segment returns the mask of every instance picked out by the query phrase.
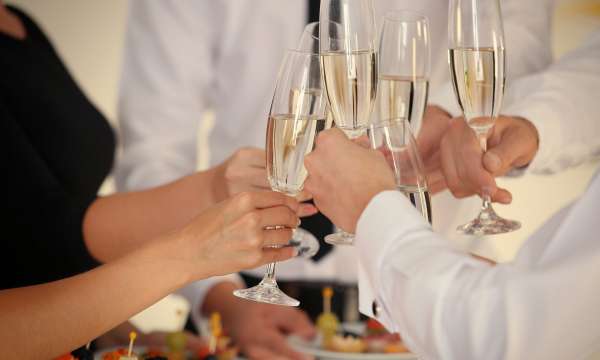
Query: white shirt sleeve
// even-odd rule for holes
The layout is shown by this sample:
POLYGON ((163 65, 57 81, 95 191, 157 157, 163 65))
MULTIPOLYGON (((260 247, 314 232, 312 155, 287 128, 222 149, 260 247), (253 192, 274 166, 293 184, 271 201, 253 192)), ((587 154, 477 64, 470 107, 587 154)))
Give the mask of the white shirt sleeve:
MULTIPOLYGON (((552 45, 551 41, 552 27, 552 19, 555 0, 503 0, 501 3, 506 43, 506 74, 508 87, 512 81, 525 75, 537 72, 547 67, 552 62, 552 45)), ((458 105, 451 82, 449 81, 433 90, 428 103, 440 106, 453 116, 459 116, 462 112, 458 105)))
POLYGON ((214 48, 217 38, 214 32, 222 10, 218 1, 203 1, 131 0, 127 24, 124 59, 120 88, 118 108, 122 153, 118 161, 116 172, 117 187, 121 190, 136 190, 157 186, 194 172, 196 168, 198 124, 210 101, 210 86, 214 69, 214 48))
POLYGON ((595 227, 600 207, 600 177, 596 176, 586 194, 575 205, 560 212, 531 237, 514 262, 492 266, 452 248, 448 241, 433 233, 428 225, 403 195, 397 192, 384 192, 375 197, 361 216, 357 229, 357 242, 363 274, 359 277, 359 291, 368 293, 361 295, 361 312, 370 308, 369 294, 378 301, 381 310, 378 319, 389 329, 399 332, 410 349, 424 359, 580 359, 600 349, 600 287, 596 286, 600 278, 600 242, 595 227))
POLYGON ((534 124, 538 130, 540 142, 538 152, 527 170, 536 173, 552 173, 582 163, 600 155, 600 30, 597 30, 577 49, 564 56, 546 70, 542 72, 521 78, 514 82, 507 93, 511 98, 510 105, 503 112, 504 114, 526 118, 534 124))
MULTIPOLYGON (((210 90, 214 69, 214 47, 218 38, 214 31, 224 11, 220 1, 130 0, 126 34, 124 60, 120 88, 118 109, 122 152, 117 164, 116 175, 118 190, 136 190, 157 186, 194 172, 196 168, 198 126, 202 116, 211 101, 210 90)), ((192 305, 192 319, 198 326, 201 320, 200 307, 207 292, 217 283, 223 281, 242 281, 237 274, 226 278, 217 277, 194 283, 179 291, 192 305)))

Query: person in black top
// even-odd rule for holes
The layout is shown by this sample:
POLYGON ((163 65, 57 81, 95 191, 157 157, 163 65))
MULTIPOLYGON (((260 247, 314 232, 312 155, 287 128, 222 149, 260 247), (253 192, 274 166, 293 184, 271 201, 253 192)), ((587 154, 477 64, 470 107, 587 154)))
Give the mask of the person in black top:
POLYGON ((0 0, 0 120, 3 187, 6 193, 2 202, 1 224, 4 253, 0 278, 0 345, 3 349, 3 357, 23 359, 52 358, 84 344, 177 288, 194 280, 228 273, 291 257, 290 248, 262 250, 266 244, 286 244, 292 232, 288 229, 264 231, 265 226, 285 225, 289 228, 297 226, 297 214, 311 214, 317 210, 275 192, 243 193, 228 200, 218 168, 195 174, 156 189, 104 197, 96 197, 99 186, 112 167, 115 141, 111 128, 78 87, 43 33, 27 15, 13 7, 5 7, 0 0))

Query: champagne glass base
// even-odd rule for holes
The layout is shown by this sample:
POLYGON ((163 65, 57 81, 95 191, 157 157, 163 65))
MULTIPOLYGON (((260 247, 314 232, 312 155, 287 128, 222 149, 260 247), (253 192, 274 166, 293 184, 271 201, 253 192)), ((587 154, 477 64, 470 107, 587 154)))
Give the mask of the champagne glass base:
POLYGON ((457 227, 457 231, 469 235, 490 235, 501 234, 515 231, 521 228, 521 223, 517 221, 505 219, 497 215, 491 206, 487 207, 484 207, 477 217, 470 222, 457 227))
POLYGON ((344 231, 339 231, 335 233, 325 236, 325 242, 332 245, 353 245, 355 237, 354 234, 351 234, 344 231))
POLYGON ((234 291, 233 294, 237 297, 248 300, 253 301, 276 305, 295 307, 299 306, 300 302, 297 300, 288 296, 279 289, 274 279, 265 278, 257 285, 251 288, 245 289, 239 289, 234 291))
POLYGON ((293 236, 289 243, 289 245, 294 247, 297 253, 296 252, 296 257, 311 258, 316 255, 320 248, 319 242, 313 234, 306 230, 299 228, 294 231, 293 236))

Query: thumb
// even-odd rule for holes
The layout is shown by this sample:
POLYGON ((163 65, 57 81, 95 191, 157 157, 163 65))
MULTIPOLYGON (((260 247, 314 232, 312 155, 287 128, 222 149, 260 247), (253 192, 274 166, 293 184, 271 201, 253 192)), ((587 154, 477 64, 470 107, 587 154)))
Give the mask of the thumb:
POLYGON ((483 162, 485 169, 496 176, 504 174, 516 166, 521 166, 526 165, 529 160, 528 158, 529 148, 526 140, 517 135, 506 134, 496 146, 489 148, 483 157, 483 162))

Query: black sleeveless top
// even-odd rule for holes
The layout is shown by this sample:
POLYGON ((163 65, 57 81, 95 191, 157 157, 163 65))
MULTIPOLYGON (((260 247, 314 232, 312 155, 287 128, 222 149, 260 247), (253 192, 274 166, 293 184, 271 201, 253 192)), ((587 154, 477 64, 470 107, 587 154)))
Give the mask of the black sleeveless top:
POLYGON ((85 247, 82 230, 83 219, 87 209, 94 200, 100 186, 112 167, 115 144, 113 131, 103 116, 86 97, 71 76, 49 41, 32 19, 17 9, 9 7, 10 11, 19 17, 26 29, 26 40, 19 40, 0 32, 0 147, 3 160, 0 164, 3 195, 0 199, 0 230, 2 257, 0 268, 0 289, 36 284, 64 278, 90 269, 97 265, 85 247))

